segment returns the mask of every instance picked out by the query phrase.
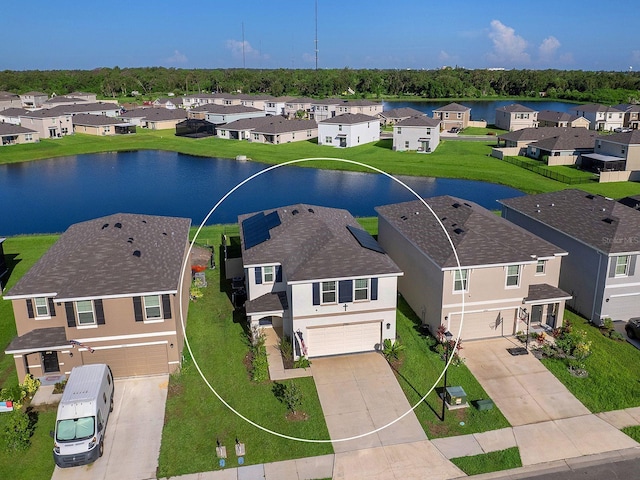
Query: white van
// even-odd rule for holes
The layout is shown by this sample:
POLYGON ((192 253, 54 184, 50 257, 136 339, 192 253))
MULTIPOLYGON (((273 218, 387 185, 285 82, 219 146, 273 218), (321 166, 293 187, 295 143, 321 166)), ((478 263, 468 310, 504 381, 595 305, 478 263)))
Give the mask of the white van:
POLYGON ((103 454, 105 432, 109 415, 113 408, 114 383, 112 373, 108 365, 104 364, 95 364, 74 367, 71 372, 58 407, 54 436, 54 445, 53 454, 55 462, 59 467, 69 467, 89 464, 93 462, 103 454))

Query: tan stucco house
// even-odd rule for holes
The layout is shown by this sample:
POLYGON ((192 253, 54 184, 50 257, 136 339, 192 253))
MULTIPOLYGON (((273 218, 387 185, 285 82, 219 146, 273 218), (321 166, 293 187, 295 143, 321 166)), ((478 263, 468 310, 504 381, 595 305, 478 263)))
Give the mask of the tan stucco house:
POLYGON ((497 128, 509 131, 513 131, 528 128, 534 128, 538 126, 538 112, 525 106, 518 104, 512 104, 495 109, 495 125, 497 128))
POLYGON ((100 136, 108 136, 122 134, 135 133, 135 126, 123 119, 105 116, 106 115, 82 114, 75 114, 72 119, 74 132, 100 136))
POLYGON ((35 143, 39 141, 39 135, 37 131, 9 123, 0 123, 0 145, 3 146, 28 143, 35 143))
POLYGON ((222 125, 217 128, 217 136, 220 138, 234 140, 245 140, 250 142, 259 143, 278 144, 295 142, 300 141, 307 141, 318 136, 318 126, 314 120, 300 119, 288 119, 282 116, 267 116, 265 117, 248 118, 238 120, 222 125))
POLYGON ((378 242, 405 274, 398 280, 398 290, 432 334, 442 325, 455 336, 466 340, 514 335, 517 331, 526 331, 528 320, 531 328, 550 329, 562 326, 565 303, 571 296, 557 287, 562 257, 567 254, 564 250, 514 225, 475 203, 449 196, 424 199, 434 213, 419 200, 377 207, 379 222, 378 242))
POLYGON ((441 120, 440 127, 442 131, 449 130, 454 127, 461 129, 466 128, 471 120, 471 108, 454 102, 433 110, 433 118, 441 120))
POLYGON ((37 377, 68 374, 74 366, 97 363, 108 363, 116 377, 168 373, 179 369, 183 344, 181 317, 186 323, 191 275, 188 248, 189 219, 133 214, 115 214, 72 225, 3 298, 12 302, 17 333, 4 352, 13 356, 19 380, 29 373, 37 377))
POLYGON ((538 112, 538 127, 574 127, 589 128, 589 120, 581 116, 574 114, 549 110, 543 110, 538 112))
POLYGON ((73 130, 72 115, 60 112, 55 109, 44 109, 40 110, 32 111, 20 116, 20 122, 23 127, 37 131, 39 135, 40 139, 51 139, 73 134, 73 130))
POLYGON ((393 128, 393 145, 392 147, 394 151, 413 151, 425 153, 431 153, 436 149, 440 141, 440 120, 427 117, 426 115, 418 115, 401 120, 396 123, 393 128))

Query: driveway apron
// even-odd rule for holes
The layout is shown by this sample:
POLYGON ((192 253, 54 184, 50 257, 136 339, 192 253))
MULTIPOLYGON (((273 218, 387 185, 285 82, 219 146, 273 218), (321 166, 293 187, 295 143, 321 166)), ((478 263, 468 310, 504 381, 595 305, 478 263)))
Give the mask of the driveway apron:
POLYGON ((313 359, 311 368, 331 439, 336 440, 361 436, 353 440, 333 442, 334 451, 338 453, 410 442, 422 441, 428 439, 415 415, 386 360, 378 353, 359 354, 313 359), (367 434, 407 414, 395 423, 375 433, 367 434))
POLYGON ((165 405, 167 396, 168 375, 155 376, 120 379, 115 379, 114 402, 114 409, 110 416, 105 437, 104 455, 91 465, 67 468, 62 469, 56 466, 51 480, 86 479, 114 479, 141 480, 155 478, 164 420, 165 405))

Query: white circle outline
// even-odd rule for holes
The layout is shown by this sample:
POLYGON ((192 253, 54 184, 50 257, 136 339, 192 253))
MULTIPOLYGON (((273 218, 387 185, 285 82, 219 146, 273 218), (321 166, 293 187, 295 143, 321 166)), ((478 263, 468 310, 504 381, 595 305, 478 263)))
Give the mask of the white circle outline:
MULTIPOLYGON (((216 397, 230 410, 244 421, 263 431, 285 439, 309 443, 331 443, 344 442, 359 439, 381 431, 401 420, 416 409, 436 387, 443 377, 455 356, 451 355, 443 370, 430 389, 419 401, 403 414, 386 424, 373 430, 350 437, 337 439, 310 439, 292 436, 271 430, 249 419, 235 409, 221 397, 206 378, 193 354, 187 335, 182 308, 180 308, 180 318, 184 341, 193 363, 204 382, 216 397)), ((458 255, 451 237, 438 216, 423 198, 409 186, 389 173, 367 164, 353 160, 327 157, 312 157, 308 158, 292 160, 270 166, 251 175, 236 185, 223 196, 206 215, 196 231, 193 239, 190 243, 186 258, 190 258, 193 246, 205 224, 218 207, 233 193, 245 184, 261 175, 281 167, 311 161, 336 161, 351 164, 370 169, 391 179, 401 185, 410 192, 427 207, 436 220, 447 237, 455 257, 458 270, 462 276, 462 271, 458 255)), ((457 348, 464 320, 464 294, 461 303, 462 308, 460 325, 453 349, 454 353, 457 348)), ((178 302, 183 303, 183 290, 181 287, 178 302)), ((180 286, 184 280, 185 270, 183 268, 180 278, 180 286)))

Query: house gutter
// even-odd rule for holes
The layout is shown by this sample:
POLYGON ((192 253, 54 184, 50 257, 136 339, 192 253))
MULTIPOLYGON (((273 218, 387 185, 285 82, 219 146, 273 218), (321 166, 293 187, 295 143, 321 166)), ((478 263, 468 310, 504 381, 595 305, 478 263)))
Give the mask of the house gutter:
MULTIPOLYGON (((593 321, 595 313, 596 295, 598 290, 599 278, 600 278, 601 268, 602 254, 600 253, 598 257, 599 258, 598 267, 598 271, 594 288, 592 309, 591 318, 590 320, 593 324, 593 321)), ((604 293, 603 291, 603 295, 604 297, 604 293)))

